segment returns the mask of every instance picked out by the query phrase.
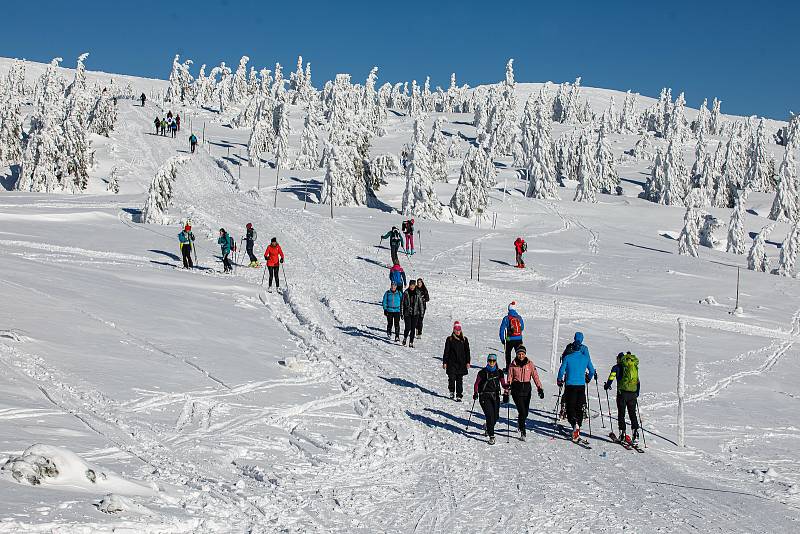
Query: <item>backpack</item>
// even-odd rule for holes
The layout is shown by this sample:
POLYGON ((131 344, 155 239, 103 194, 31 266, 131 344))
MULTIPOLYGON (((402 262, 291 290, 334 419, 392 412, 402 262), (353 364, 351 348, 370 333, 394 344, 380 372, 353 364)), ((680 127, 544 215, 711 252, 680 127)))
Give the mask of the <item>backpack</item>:
POLYGON ((621 377, 618 384, 618 390, 626 392, 636 392, 638 388, 638 384, 639 380, 638 375, 638 359, 634 354, 627 353, 621 358, 620 363, 621 377))
POLYGON ((507 332, 508 337, 518 337, 522 335, 522 331, 520 319, 518 317, 509 315, 508 317, 509 321, 509 326, 507 332))
POLYGON ((407 233, 407 229, 409 221, 403 221, 401 227, 402 232, 407 233))
POLYGON ((232 252, 236 252, 236 244, 230 234, 227 235, 230 249, 232 252))
POLYGON ((527 244, 524 240, 521 245, 521 249, 523 253, 527 251, 527 244))

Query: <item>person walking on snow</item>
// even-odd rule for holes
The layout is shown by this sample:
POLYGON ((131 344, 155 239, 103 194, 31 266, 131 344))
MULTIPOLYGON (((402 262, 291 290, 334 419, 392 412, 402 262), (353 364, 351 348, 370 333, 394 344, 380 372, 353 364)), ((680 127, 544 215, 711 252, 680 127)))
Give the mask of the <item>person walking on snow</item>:
POLYGON ((573 351, 564 357, 559 369, 557 382, 558 386, 564 388, 563 396, 566 407, 567 417, 572 429, 572 440, 577 442, 580 437, 580 427, 583 421, 583 413, 586 402, 585 390, 586 384, 596 377, 596 371, 592 363, 588 348, 583 343, 584 335, 580 332, 576 332, 574 338, 575 343, 571 344, 573 351))
POLYGON ((221 247, 222 258, 224 269, 224 273, 228 273, 232 271, 233 268, 229 256, 231 252, 235 249, 235 245, 230 235, 226 232, 224 228, 220 228, 219 233, 218 243, 221 247))
POLYGON ((392 229, 381 237, 381 241, 385 239, 389 239, 391 255, 393 265, 399 264, 398 253, 399 249, 402 245, 402 237, 399 231, 396 226, 393 226, 392 229))
POLYGON ((621 351, 617 356, 617 363, 612 368, 604 387, 607 392, 612 386, 613 381, 617 379, 617 390, 616 403, 618 411, 619 440, 634 445, 638 445, 639 431, 639 422, 637 416, 637 404, 640 391, 640 383, 638 373, 638 358, 629 351, 623 354, 621 351), (633 437, 626 434, 626 428, 625 413, 627 409, 633 432, 633 437))
POLYGON ((417 319, 424 313, 424 303, 421 294, 416 288, 416 282, 413 278, 409 283, 409 287, 403 294, 401 305, 401 316, 404 321, 404 337, 402 343, 405 346, 410 335, 409 347, 414 349, 414 343, 417 319))
POLYGON ((156 116, 154 121, 155 129, 155 134, 158 135, 160 131, 161 125, 161 119, 157 116, 156 116))
POLYGON ((387 318, 387 326, 386 331, 388 339, 391 339, 391 333, 392 327, 394 324, 395 336, 395 342, 399 342, 401 308, 402 298, 402 293, 397 288, 396 284, 392 282, 389 290, 385 291, 382 301, 382 305, 385 317, 387 318))
POLYGON ((250 261, 248 266, 254 268, 260 267, 258 260, 253 251, 257 237, 257 233, 253 227, 252 223, 247 223, 246 228, 246 233, 245 237, 246 245, 246 251, 248 255, 250 261))
POLYGON ((508 380, 511 396, 517 409, 518 415, 518 427, 521 439, 525 441, 526 435, 526 422, 529 410, 532 393, 531 379, 536 386, 538 395, 540 399, 544 399, 544 393, 540 379, 535 365, 532 360, 528 359, 524 345, 520 345, 517 349, 515 358, 511 363, 508 374, 508 380))
POLYGON ((402 293, 406 284, 406 276, 404 271, 397 261, 390 270, 389 275, 389 280, 397 285, 398 290, 402 293))
POLYGON ((266 249, 264 255, 269 273, 269 282, 268 291, 271 292, 272 288, 273 278, 275 281, 276 290, 280 291, 280 285, 279 272, 280 264, 284 264, 284 255, 276 237, 272 237, 269 245, 266 249))
POLYGON ((500 399, 501 386, 505 395, 508 395, 508 387, 502 372, 497 365, 497 358, 496 354, 489 354, 487 357, 487 365, 478 372, 474 386, 473 399, 479 399, 480 404, 485 416, 485 435, 488 435, 490 445, 495 444, 495 437, 494 432, 496 423, 499 419, 500 399))
POLYGON ((423 313, 418 319, 416 329, 417 327, 416 337, 419 338, 422 336, 423 324, 424 316, 427 310, 427 304, 430 300, 428 291, 426 287, 422 278, 417 278, 417 291, 421 294, 423 301, 423 313))
POLYGON ((508 314, 502 319, 499 332, 499 338, 505 349, 506 373, 511 361, 511 351, 521 345, 523 341, 524 322, 522 317, 516 310, 516 302, 512 301, 508 306, 508 314))
POLYGON ((167 123, 166 119, 162 119, 161 121, 160 128, 160 132, 161 136, 166 136, 167 123))
POLYGON ((141 104, 142 107, 145 107, 146 96, 143 92, 140 96, 141 104))
POLYGON ((191 226, 187 224, 184 229, 178 234, 184 269, 193 268, 192 253, 193 243, 195 238, 191 230, 191 226))
POLYGON ((195 152, 196 146, 198 141, 196 136, 192 133, 189 138, 190 145, 190 149, 192 154, 195 152))
POLYGON ((452 334, 446 338, 442 362, 442 366, 445 370, 448 377, 448 385, 449 395, 451 400, 455 398, 456 402, 461 402, 463 397, 463 377, 468 374, 471 360, 469 343, 468 338, 463 335, 461 323, 456 321, 453 326, 452 334))
POLYGON ((172 120, 170 126, 171 136, 173 139, 176 138, 177 134, 177 125, 176 121, 172 120))
POLYGON ((177 114, 175 119, 176 129, 178 131, 180 131, 181 119, 179 114, 177 114))
POLYGON ((516 259, 516 268, 525 268, 525 264, 523 259, 523 255, 527 249, 527 245, 525 241, 519 236, 514 242, 515 251, 516 259))
POLYGON ((414 227, 415 221, 412 217, 412 219, 404 221, 402 224, 402 229, 405 236, 405 250, 407 254, 414 255, 414 227))

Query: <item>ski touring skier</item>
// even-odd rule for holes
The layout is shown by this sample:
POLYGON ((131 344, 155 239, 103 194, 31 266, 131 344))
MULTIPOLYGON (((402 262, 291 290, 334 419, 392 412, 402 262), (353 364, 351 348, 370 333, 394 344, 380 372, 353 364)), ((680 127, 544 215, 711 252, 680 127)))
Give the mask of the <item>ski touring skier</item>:
POLYGON ((516 268, 525 268, 525 264, 523 259, 523 255, 527 250, 527 245, 523 238, 518 237, 514 242, 516 261, 516 268))
POLYGON ((153 122, 154 122, 155 128, 155 134, 158 135, 160 131, 161 127, 161 119, 157 116, 156 116, 153 122))
POLYGON ((394 342, 399 342, 401 308, 402 294, 398 289, 396 283, 392 282, 389 290, 385 291, 382 301, 382 305, 385 317, 387 318, 387 326, 386 328, 387 338, 391 339, 392 326, 394 326, 395 336, 394 342))
POLYGON ((520 345, 517 349, 516 356, 509 367, 508 380, 511 396, 517 409, 518 415, 518 429, 520 433, 520 439, 526 440, 526 422, 529 410, 532 393, 531 379, 536 386, 538 395, 540 399, 544 399, 544 392, 535 364, 527 356, 525 345, 520 345))
POLYGON ((405 287, 406 283, 406 276, 404 271, 399 264, 399 262, 395 262, 389 273, 389 278, 390 282, 394 282, 397 286, 398 290, 402 293, 405 287))
POLYGON ((470 348, 468 338, 463 334, 461 322, 455 320, 453 328, 452 334, 446 338, 442 361, 442 366, 448 377, 448 387, 450 399, 461 403, 463 396, 463 377, 468 374, 471 361, 470 348))
POLYGON ((624 353, 620 352, 617 356, 616 363, 612 368, 604 387, 606 391, 611 389, 613 381, 617 379, 617 388, 616 403, 618 411, 618 419, 619 435, 615 436, 612 431, 611 438, 624 444, 638 449, 639 429, 639 422, 637 416, 637 404, 640 391, 640 385, 638 365, 639 361, 637 356, 628 351, 624 353), (626 410, 631 421, 632 437, 626 433, 626 410))
POLYGON ((261 267, 257 257, 255 256, 253 251, 257 237, 257 233, 252 224, 253 223, 247 223, 246 228, 245 243, 246 241, 246 251, 248 255, 250 261, 248 266, 252 268, 256 268, 261 267))
POLYGON ((219 234, 218 243, 221 247, 222 258, 224 269, 224 273, 232 272, 233 268, 229 256, 232 251, 235 250, 235 244, 232 237, 226 232, 224 228, 219 228, 219 234))
POLYGON ((586 401, 586 384, 596 377, 596 371, 592 363, 588 348, 583 343, 584 335, 580 332, 576 332, 574 336, 574 342, 571 346, 573 350, 564 357, 558 372, 557 384, 559 388, 563 387, 563 397, 566 408, 567 418, 572 430, 571 435, 573 443, 589 443, 584 439, 580 438, 580 430, 583 420, 586 401))
POLYGON ((409 287, 404 291, 401 303, 401 316, 404 322, 404 335, 402 343, 403 347, 408 343, 410 348, 414 348, 414 343, 416 331, 416 324, 418 319, 424 312, 424 302, 420 292, 416 289, 416 282, 413 278, 409 283, 409 287))
POLYGON ((198 140, 195 134, 193 133, 192 133, 189 138, 190 148, 192 155, 195 151, 196 147, 198 140))
POLYGON ((418 278, 416 282, 417 289, 421 294, 423 301, 423 310, 422 314, 418 319, 416 327, 417 331, 416 333, 416 337, 419 338, 422 336, 423 324, 425 314, 427 311, 427 303, 429 302, 430 298, 428 290, 422 278, 418 278))
POLYGON ((264 255, 269 273, 269 280, 268 291, 272 292, 273 278, 275 282, 276 290, 280 293, 280 281, 279 274, 280 264, 284 264, 284 254, 278 242, 276 237, 272 237, 269 245, 266 249, 264 255))
POLYGON ((415 221, 412 217, 412 219, 407 220, 402 223, 402 230, 405 236, 405 250, 407 254, 414 255, 414 227, 415 221))
POLYGON ((508 388, 502 370, 497 366, 497 354, 489 354, 487 357, 487 363, 485 367, 478 372, 474 385, 473 399, 479 399, 480 404, 485 416, 485 433, 489 438, 489 445, 495 445, 495 425, 499 419, 500 399, 500 392, 502 387, 504 395, 508 395, 508 388))
POLYGON ((381 237, 381 243, 384 239, 388 239, 390 244, 390 248, 393 265, 399 264, 398 252, 400 247, 402 246, 402 237, 399 231, 396 226, 393 226, 391 230, 382 236, 381 237))
POLYGON ((145 107, 146 96, 143 92, 140 96, 141 104, 142 107, 145 107))
POLYGON ((191 227, 188 223, 178 235, 183 264, 183 268, 186 269, 193 268, 192 254, 193 244, 195 238, 191 230, 191 227))
POLYGON ((508 306, 508 311, 501 322, 499 333, 500 342, 503 343, 505 350, 506 374, 511 361, 511 351, 517 349, 523 342, 524 321, 522 317, 516 310, 517 301, 512 301, 508 306))

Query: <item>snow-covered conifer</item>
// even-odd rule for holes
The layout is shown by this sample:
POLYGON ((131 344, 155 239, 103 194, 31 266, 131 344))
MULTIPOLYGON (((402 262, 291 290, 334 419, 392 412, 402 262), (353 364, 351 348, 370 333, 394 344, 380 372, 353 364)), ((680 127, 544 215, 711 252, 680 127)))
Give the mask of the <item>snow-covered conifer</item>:
POLYGON ((90 55, 87 53, 83 53, 78 57, 73 82, 65 89, 65 96, 67 97, 71 96, 74 91, 79 90, 86 90, 85 60, 90 55))
POLYGON ((317 129, 317 122, 312 118, 312 114, 309 110, 304 121, 304 128, 301 137, 301 142, 300 153, 296 162, 296 167, 300 169, 315 169, 319 167, 320 160, 319 151, 319 135, 317 129))
POLYGON ((735 206, 733 210, 729 225, 727 248, 727 252, 738 254, 745 254, 745 239, 744 224, 746 193, 742 190, 736 199, 735 206))
POLYGON ((13 93, 9 92, 5 96, 0 93, 0 165, 9 165, 19 163, 22 156, 22 121, 20 113, 20 104, 18 98, 13 93))
POLYGON ((352 158, 345 152, 344 148, 328 144, 325 150, 327 156, 325 157, 326 173, 323 182, 321 194, 321 202, 338 206, 365 205, 367 200, 367 185, 364 179, 355 175, 352 158))
POLYGON ((470 218, 483 212, 488 204, 489 182, 493 182, 494 174, 493 165, 486 151, 480 146, 471 146, 466 155, 460 173, 459 181, 455 192, 450 202, 450 206, 457 215, 470 218))
POLYGON ((800 243, 800 222, 796 222, 790 226, 786 237, 781 246, 778 267, 775 274, 787 277, 794 277, 797 254, 800 243))
POLYGON ((14 187, 16 190, 23 191, 49 193, 64 190, 66 185, 63 181, 65 171, 61 144, 63 133, 61 126, 61 119, 60 115, 47 115, 35 117, 33 127, 26 141, 21 163, 20 175, 14 187))
POLYGON ((776 224, 772 223, 762 228, 753 241, 752 245, 748 254, 748 269, 758 272, 769 272, 769 262, 765 247, 767 239, 774 228, 776 224))
POLYGON ((189 96, 192 80, 189 70, 193 62, 187 59, 182 65, 179 60, 180 56, 176 54, 173 63, 172 69, 169 78, 169 84, 165 98, 166 101, 173 102, 183 102, 189 96))
POLYGON ((526 104, 526 116, 523 123, 533 123, 524 127, 529 131, 522 136, 523 160, 526 166, 526 172, 528 179, 527 197, 541 199, 558 199, 556 168, 553 156, 554 151, 551 139, 551 119, 542 89, 534 105, 531 97, 526 104))
MULTIPOLYGON (((702 225, 700 229, 699 238, 700 245, 709 248, 716 248, 720 243, 720 239, 716 236, 716 232, 724 225, 717 218, 710 214, 704 213, 706 214, 702 214, 702 225)), ((691 205, 695 207, 702 204, 706 200, 702 197, 702 193, 694 196, 691 205)))
POLYGON ((249 60, 249 56, 242 56, 240 59, 239 64, 234 74, 230 89, 230 102, 236 104, 242 101, 248 94, 247 71, 247 64, 249 60))
POLYGON ((620 118, 619 131, 624 132, 635 132, 637 127, 637 117, 635 111, 635 106, 638 93, 632 93, 628 90, 624 101, 620 118))
POLYGON ((103 88, 88 118, 88 122, 90 131, 108 137, 113 130, 117 119, 117 113, 116 104, 111 97, 107 88, 103 88))
POLYGON ((695 148, 695 161, 690 173, 690 178, 693 186, 700 187, 705 180, 704 176, 706 175, 705 166, 708 160, 704 135, 702 129, 698 130, 696 147, 695 148))
POLYGON ((709 120, 709 132, 713 135, 717 135, 721 134, 722 123, 722 119, 720 111, 721 101, 716 98, 713 99, 712 109, 709 120))
MULTIPOLYGON (((598 134, 595 149, 595 157, 596 175, 598 183, 598 187, 601 192, 607 194, 613 194, 621 182, 615 168, 613 154, 607 140, 605 126, 606 122, 602 122, 598 134)), ((610 114, 611 110, 607 110, 605 115, 610 114)), ((608 124, 614 124, 609 119, 608 124)))
POLYGON ((750 155, 746 183, 747 188, 754 191, 767 192, 773 190, 774 186, 773 181, 773 177, 770 171, 769 160, 772 159, 767 152, 767 141, 764 121, 763 117, 759 122, 755 135, 752 138, 750 149, 750 155))
POLYGON ((686 210, 684 218, 684 225, 678 239, 678 253, 681 255, 689 255, 693 257, 698 257, 699 235, 699 215, 697 211, 693 206, 689 206, 686 210))
POLYGON ((226 66, 225 62, 221 62, 220 66, 215 68, 212 72, 212 78, 215 70, 219 73, 220 79, 215 87, 217 94, 217 99, 220 113, 226 111, 230 102, 231 87, 232 83, 231 69, 226 66))
POLYGON ((578 143, 577 150, 578 165, 576 171, 578 184, 575 195, 574 201, 595 203, 597 200, 596 196, 598 186, 596 172, 595 157, 589 142, 587 132, 582 132, 578 143))
POLYGON ((158 169, 150 186, 149 190, 148 197, 142 210, 141 217, 142 222, 150 224, 168 224, 166 213, 172 201, 173 191, 173 184, 177 176, 179 167, 189 161, 189 157, 185 155, 178 155, 170 158, 158 169))
MULTIPOLYGON (((412 215, 424 218, 440 219, 442 215, 442 206, 435 191, 431 175, 429 155, 423 139, 413 145, 406 169, 406 187, 404 191, 402 203, 402 211, 404 215, 412 215)), ((416 132, 421 130, 421 120, 417 119, 415 127, 416 132)))
POLYGON ((693 131, 697 136, 704 135, 709 132, 709 125, 710 119, 708 110, 707 105, 707 99, 704 99, 699 110, 697 118, 693 124, 693 131))
POLYGON ((271 114, 259 120, 255 123, 248 142, 248 157, 250 166, 260 166, 261 162, 265 155, 270 154, 275 146, 275 131, 271 114))
POLYGON ((782 221, 786 220, 793 221, 800 218, 800 189, 797 182, 797 172, 794 154, 794 146, 791 144, 785 148, 783 159, 779 171, 779 180, 777 190, 769 216, 769 218, 778 221, 782 221))
POLYGON ((275 110, 278 121, 278 126, 276 136, 276 147, 275 155, 276 165, 280 167, 285 168, 289 166, 289 139, 290 127, 288 113, 288 106, 285 102, 281 102, 275 110))
POLYGON ((445 136, 442 131, 444 120, 439 116, 434 122, 431 135, 427 146, 430 158, 431 172, 431 176, 434 181, 447 181, 447 150, 448 148, 445 136))

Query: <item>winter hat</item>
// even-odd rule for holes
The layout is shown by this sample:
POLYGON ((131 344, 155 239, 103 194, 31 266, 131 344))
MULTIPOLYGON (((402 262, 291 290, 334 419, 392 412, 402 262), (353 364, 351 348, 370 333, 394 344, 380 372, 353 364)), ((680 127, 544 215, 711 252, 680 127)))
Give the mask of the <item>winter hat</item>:
POLYGON ((221 233, 225 233, 225 232, 224 228, 220 228, 219 231, 221 233))
POLYGON ((584 340, 584 334, 581 332, 576 332, 574 336, 574 341, 580 344, 582 344, 584 340))
POLYGON ((191 226, 187 224, 186 226, 185 224, 184 230, 187 231, 191 231, 191 226))
POLYGON ((523 354, 527 354, 526 347, 523 345, 519 345, 516 349, 516 354, 518 355, 523 354))
POLYGON ((619 354, 618 352, 617 358, 618 363, 622 358, 625 355, 623 354, 625 353, 621 352, 619 354))
POLYGON ((496 362, 497 360, 497 355, 493 353, 491 353, 487 355, 487 362, 494 361, 496 362))
POLYGON ((253 225, 251 224, 253 223, 247 223, 246 227, 247 229, 251 229, 253 225))
POLYGON ((271 243, 277 243, 277 239, 276 237, 272 237, 271 239, 271 243))
POLYGON ((508 306, 508 310, 509 312, 517 310, 516 309, 516 301, 512 301, 508 306))
POLYGON ((459 321, 455 321, 453 326, 453 330, 457 332, 460 332, 462 329, 461 323, 459 321))

